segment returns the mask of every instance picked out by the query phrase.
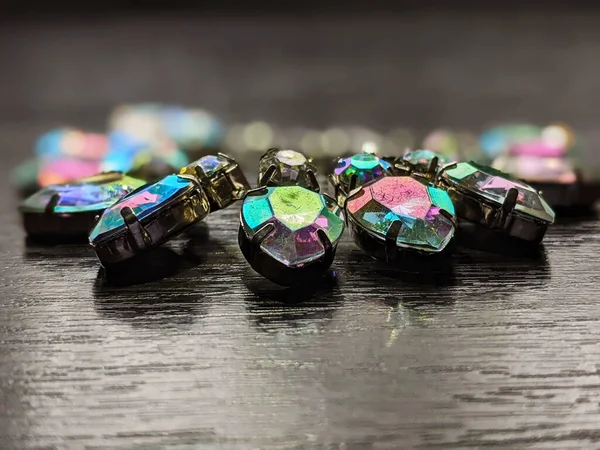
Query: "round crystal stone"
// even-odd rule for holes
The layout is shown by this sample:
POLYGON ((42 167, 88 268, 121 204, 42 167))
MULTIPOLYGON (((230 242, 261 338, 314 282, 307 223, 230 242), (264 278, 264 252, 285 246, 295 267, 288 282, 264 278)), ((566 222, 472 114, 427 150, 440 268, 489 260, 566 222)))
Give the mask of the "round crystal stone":
POLYGON ((270 149, 261 159, 259 165, 259 183, 272 165, 276 168, 266 185, 284 186, 290 186, 294 185, 303 186, 308 188, 315 189, 313 178, 308 175, 308 171, 312 171, 316 175, 316 169, 302 153, 293 150, 279 149, 270 149))
POLYGON ((385 240, 387 232, 394 222, 399 221, 403 224, 395 242, 398 247, 409 248, 432 253, 442 252, 455 234, 455 226, 451 219, 440 211, 445 210, 450 216, 454 216, 454 207, 450 198, 446 192, 433 186, 425 184, 413 178, 405 176, 385 177, 365 185, 348 198, 346 205, 346 211, 350 219, 369 234, 379 240, 385 240))
POLYGON ((301 186, 279 186, 265 188, 263 194, 247 196, 242 206, 241 219, 243 229, 250 240, 265 225, 269 223, 274 224, 274 230, 260 244, 262 250, 276 260, 288 267, 298 267, 319 259, 325 254, 325 248, 318 235, 318 229, 325 233, 335 248, 342 235, 344 227, 344 218, 343 213, 336 203, 331 199, 301 186))
POLYGON ((146 183, 145 182, 119 173, 103 174, 96 177, 91 177, 66 184, 58 185, 52 185, 42 189, 22 202, 21 209, 25 211, 43 213, 54 195, 58 195, 58 201, 52 212, 57 213, 73 213, 95 211, 101 211, 112 205, 121 198, 146 183))
POLYGON ((355 187, 360 187, 366 183, 384 176, 391 175, 392 166, 384 160, 372 154, 367 153, 364 153, 345 158, 340 158, 334 171, 334 177, 337 185, 349 190, 351 179, 356 176, 356 183, 355 187))
POLYGON ((518 192, 515 210, 521 213, 546 222, 554 223, 555 213, 549 205, 532 186, 510 178, 508 174, 486 166, 482 166, 472 162, 461 162, 454 168, 446 170, 442 175, 444 179, 459 189, 463 189, 499 205, 503 204, 510 189, 515 188, 518 192))

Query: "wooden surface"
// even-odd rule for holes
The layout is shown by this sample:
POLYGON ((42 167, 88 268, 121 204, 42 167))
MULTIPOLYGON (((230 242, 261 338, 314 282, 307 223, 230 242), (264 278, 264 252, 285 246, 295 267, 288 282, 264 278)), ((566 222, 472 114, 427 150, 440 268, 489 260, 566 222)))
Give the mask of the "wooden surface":
POLYGON ((352 449, 387 448, 598 448, 600 444, 600 310, 598 302, 600 223, 594 220, 562 222, 551 228, 538 257, 522 258, 458 248, 452 274, 435 282, 398 272, 370 260, 345 237, 339 247, 335 265, 337 284, 307 295, 279 290, 251 271, 236 244, 237 207, 217 213, 193 231, 125 273, 107 278, 89 247, 26 245, 7 180, 10 167, 30 154, 31 142, 43 128, 68 120, 98 126, 114 101, 150 99, 201 102, 230 120, 249 120, 257 116, 286 123, 304 122, 317 126, 348 120, 384 127, 401 123, 424 128, 437 123, 474 127, 513 115, 542 121, 560 118, 582 126, 590 137, 597 119, 600 37, 596 17, 562 15, 517 17, 506 23, 497 17, 427 16, 372 20, 362 29, 360 19, 304 19, 270 23, 267 19, 125 19, 84 23, 11 23, 1 28, 0 55, 10 69, 2 71, 0 122, 1 182, 0 255, 0 449, 49 448, 319 448, 352 449))

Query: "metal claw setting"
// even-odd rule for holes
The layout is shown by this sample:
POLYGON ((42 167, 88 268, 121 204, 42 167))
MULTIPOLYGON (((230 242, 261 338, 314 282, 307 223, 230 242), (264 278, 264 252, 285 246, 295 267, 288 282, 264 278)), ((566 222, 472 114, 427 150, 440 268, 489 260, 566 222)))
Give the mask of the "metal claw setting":
POLYGON ((219 154, 206 156, 183 168, 178 175, 170 175, 156 182, 147 184, 132 192, 105 210, 90 233, 89 240, 102 264, 106 265, 118 263, 134 256, 143 250, 161 245, 190 226, 205 218, 211 212, 228 206, 245 195, 249 188, 249 184, 236 161, 225 155, 219 154))
POLYGON ((290 150, 277 150, 273 149, 268 151, 261 160, 259 174, 259 183, 263 185, 247 193, 240 214, 240 225, 238 238, 241 251, 254 270, 277 284, 288 286, 304 283, 308 280, 317 279, 323 275, 333 262, 337 245, 344 231, 344 216, 342 211, 332 198, 319 192, 320 188, 316 178, 316 170, 309 166, 308 160, 300 153, 290 150))

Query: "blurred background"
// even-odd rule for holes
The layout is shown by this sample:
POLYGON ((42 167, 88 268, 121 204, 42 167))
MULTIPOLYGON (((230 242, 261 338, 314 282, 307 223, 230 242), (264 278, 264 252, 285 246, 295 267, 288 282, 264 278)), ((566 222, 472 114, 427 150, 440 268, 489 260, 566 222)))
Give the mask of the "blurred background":
POLYGON ((107 129, 112 108, 123 103, 155 102, 201 108, 218 118, 228 139, 240 148, 285 144, 318 153, 340 134, 322 134, 352 128, 395 142, 394 152, 408 147, 420 147, 430 131, 441 127, 470 133, 476 139, 487 127, 501 123, 531 123, 542 126, 555 122, 567 123, 586 139, 582 157, 587 171, 596 172, 595 148, 600 141, 597 127, 600 80, 600 3, 589 1, 424 1, 376 2, 342 1, 287 3, 201 2, 150 2, 141 7, 134 2, 94 1, 77 4, 65 1, 42 2, 8 0, 0 17, 0 143, 12 165, 31 156, 36 138, 54 127, 73 126, 101 133, 107 129))

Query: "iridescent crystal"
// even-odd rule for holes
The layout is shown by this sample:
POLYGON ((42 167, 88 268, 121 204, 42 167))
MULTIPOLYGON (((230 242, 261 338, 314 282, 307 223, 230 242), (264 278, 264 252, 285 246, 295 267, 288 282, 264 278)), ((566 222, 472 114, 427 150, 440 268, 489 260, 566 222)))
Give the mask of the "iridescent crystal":
POLYGON ((267 183, 268 185, 283 186, 303 186, 314 190, 319 187, 314 185, 314 178, 310 177, 308 173, 310 171, 316 175, 316 169, 302 153, 293 150, 281 149, 270 149, 261 159, 259 165, 259 183, 272 165, 276 168, 267 183))
POLYGON ((439 252, 443 250, 454 235, 455 227, 451 220, 439 211, 444 210, 450 215, 454 215, 454 205, 445 191, 423 183, 411 177, 385 177, 364 186, 348 198, 346 205, 347 214, 351 219, 377 239, 384 240, 391 225, 396 221, 403 222, 396 242, 396 246, 416 249, 428 252, 439 252))
POLYGON ((120 211, 125 207, 130 207, 140 221, 161 208, 169 201, 187 192, 194 187, 194 182, 175 175, 169 175, 161 180, 147 185, 143 188, 132 193, 105 210, 103 214, 90 234, 89 239, 92 244, 102 240, 106 237, 125 230, 126 226, 120 211))
POLYGON ((325 249, 318 235, 318 230, 323 230, 331 242, 335 246, 341 237, 344 229, 344 219, 342 211, 333 200, 301 186, 267 187, 261 195, 248 195, 244 201, 241 214, 241 223, 246 234, 250 239, 266 224, 271 222, 274 226, 274 231, 261 242, 261 249, 276 260, 289 267, 298 267, 322 257, 325 253, 325 249))
POLYGON ((63 157, 74 157, 89 160, 98 160, 108 151, 109 147, 108 139, 106 135, 97 133, 88 133, 75 129, 66 128, 52 130, 40 136, 35 145, 35 151, 38 156, 45 159, 51 159, 63 157))
POLYGON ((180 174, 196 175, 195 169, 198 165, 208 177, 212 176, 217 172, 225 168, 229 165, 233 163, 222 155, 207 155, 181 169, 180 174))
POLYGON ((355 187, 359 187, 368 182, 381 177, 391 175, 392 168, 390 164, 384 160, 372 154, 367 153, 363 153, 346 158, 340 158, 335 169, 333 174, 336 184, 348 189, 352 178, 356 176, 356 183, 355 187))
POLYGON ((442 176, 450 183, 500 205, 504 203, 509 190, 514 187, 518 192, 515 210, 533 217, 550 223, 554 221, 555 215, 553 210, 534 188, 522 182, 511 179, 509 175, 487 166, 482 166, 472 162, 458 163, 456 167, 445 171, 442 176))
POLYGON ((59 185, 52 185, 42 189, 22 202, 21 209, 28 212, 36 212, 43 213, 54 195, 58 195, 58 201, 53 210, 54 213, 73 213, 93 211, 101 211, 112 205, 121 198, 144 184, 144 181, 119 174, 103 174, 96 177, 92 177, 72 183, 59 185))
POLYGON ((413 178, 405 176, 385 177, 365 185, 348 198, 346 209, 349 218, 377 239, 384 240, 391 225, 396 221, 400 221, 402 225, 396 243, 398 247, 410 248, 433 253, 442 251, 453 237, 455 230, 454 223, 440 211, 445 210, 451 217, 455 213, 453 204, 446 192, 430 185, 425 184, 413 178))

